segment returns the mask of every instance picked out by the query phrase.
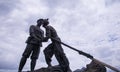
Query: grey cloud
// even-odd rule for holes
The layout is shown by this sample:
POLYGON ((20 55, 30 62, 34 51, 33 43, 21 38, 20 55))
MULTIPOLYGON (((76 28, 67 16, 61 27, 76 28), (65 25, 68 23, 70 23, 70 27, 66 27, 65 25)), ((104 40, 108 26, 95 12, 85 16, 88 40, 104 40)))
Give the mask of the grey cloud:
POLYGON ((109 6, 116 3, 120 3, 120 0, 105 0, 106 7, 107 6, 109 6))
POLYGON ((109 37, 108 41, 111 42, 115 41, 119 39, 119 36, 118 36, 114 34, 113 35, 109 35, 109 37))
POLYGON ((101 58, 109 57, 114 54, 115 54, 115 51, 113 51, 107 48, 100 48, 100 49, 96 51, 100 54, 101 58), (110 54, 111 54, 111 55, 110 56, 110 54))
POLYGON ((48 0, 43 0, 44 3, 45 1, 46 6, 50 7, 48 8, 53 8, 53 9, 58 7, 69 8, 69 9, 74 8, 75 5, 76 7, 76 3, 80 1, 78 0, 75 1, 71 0, 50 0, 52 1, 48 0))
POLYGON ((10 69, 11 70, 12 69, 16 69, 18 67, 14 65, 16 64, 12 63, 14 64, 10 64, 10 62, 6 62, 4 61, 0 63, 0 69, 7 69, 5 70, 10 69))
MULTIPOLYGON (((75 0, 77 1, 69 0, 51 0, 53 1, 47 0, 43 0, 43 4, 50 9, 49 10, 49 11, 47 15, 49 17, 54 17, 58 14, 56 13, 59 13, 59 10, 64 10, 63 11, 63 12, 61 11, 61 14, 64 15, 65 14, 66 15, 64 12, 64 11, 69 11, 68 14, 72 12, 73 10, 74 12, 74 9, 78 6, 78 2, 80 6, 82 4, 81 0, 75 0)), ((69 18, 70 18, 70 17, 69 16, 69 18)))
MULTIPOLYGON (((17 67, 16 63, 15 65, 16 61, 11 58, 14 58, 10 56, 12 55, 8 55, 12 53, 8 50, 2 49, 0 56, 1 60, 0 61, 0 69, 16 69, 17 67), (14 63, 13 64, 13 62, 14 62, 14 63)), ((14 56, 15 56, 15 55, 14 54, 14 56)))
POLYGON ((0 0, 0 15, 4 15, 4 16, 10 12, 15 8, 16 8, 17 3, 19 3, 19 0, 0 0))
POLYGON ((60 5, 58 4, 62 2, 61 1, 55 0, 50 0, 52 1, 48 0, 43 0, 43 1, 48 7, 53 8, 55 8, 60 5))

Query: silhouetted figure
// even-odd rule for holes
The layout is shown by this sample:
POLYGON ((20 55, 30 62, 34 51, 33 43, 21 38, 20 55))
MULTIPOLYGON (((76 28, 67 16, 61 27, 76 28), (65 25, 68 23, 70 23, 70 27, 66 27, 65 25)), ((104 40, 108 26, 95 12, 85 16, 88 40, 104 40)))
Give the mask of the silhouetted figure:
POLYGON ((30 54, 31 56, 31 71, 33 71, 35 67, 36 63, 36 61, 38 58, 40 50, 40 47, 42 47, 42 41, 44 37, 44 33, 43 30, 40 29, 40 27, 43 23, 43 19, 39 19, 38 21, 37 19, 37 25, 35 26, 36 25, 31 25, 29 31, 30 35, 27 40, 26 42, 27 44, 26 48, 22 56, 19 67, 19 72, 21 72, 26 62, 27 58, 29 58, 30 54))
POLYGON ((46 30, 46 36, 44 40, 44 41, 48 41, 49 37, 51 39, 52 43, 47 46, 44 50, 44 51, 46 62, 48 65, 48 67, 51 67, 51 59, 54 53, 57 60, 58 61, 60 66, 64 72, 66 72, 71 71, 69 67, 69 62, 64 52, 60 43, 52 39, 51 38, 51 37, 57 39, 55 40, 59 40, 60 42, 60 38, 58 36, 56 30, 51 26, 47 24, 49 24, 48 19, 45 19, 44 22, 43 26, 46 30))

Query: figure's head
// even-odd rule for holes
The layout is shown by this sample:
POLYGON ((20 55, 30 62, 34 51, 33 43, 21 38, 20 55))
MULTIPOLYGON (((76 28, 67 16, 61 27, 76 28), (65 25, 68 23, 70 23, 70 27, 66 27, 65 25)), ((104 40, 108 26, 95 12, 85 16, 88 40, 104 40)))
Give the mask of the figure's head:
POLYGON ((43 19, 38 19, 37 21, 37 25, 40 26, 43 24, 43 19))
POLYGON ((48 25, 49 23, 48 19, 44 19, 43 26, 44 27, 48 25))

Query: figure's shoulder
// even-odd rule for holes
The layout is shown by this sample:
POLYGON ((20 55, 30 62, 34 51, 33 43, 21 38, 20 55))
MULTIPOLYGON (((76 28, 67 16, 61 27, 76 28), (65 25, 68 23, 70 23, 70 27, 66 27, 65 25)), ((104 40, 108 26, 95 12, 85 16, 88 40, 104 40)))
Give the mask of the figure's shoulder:
POLYGON ((49 25, 47 27, 51 29, 53 29, 53 27, 49 25))
POLYGON ((48 30, 55 30, 52 26, 49 25, 45 28, 48 30))
POLYGON ((31 25, 31 27, 35 27, 35 25, 31 25))
POLYGON ((49 29, 50 27, 51 26, 46 26, 46 29, 49 29))
POLYGON ((35 25, 31 25, 30 28, 35 28, 35 25))

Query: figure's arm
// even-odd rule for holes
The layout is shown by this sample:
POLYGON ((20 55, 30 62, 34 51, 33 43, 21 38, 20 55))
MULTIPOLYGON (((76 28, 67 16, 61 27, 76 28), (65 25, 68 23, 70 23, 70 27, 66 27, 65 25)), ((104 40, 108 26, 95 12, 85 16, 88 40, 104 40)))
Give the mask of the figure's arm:
POLYGON ((41 41, 45 42, 49 41, 48 40, 47 36, 46 38, 45 36, 43 40, 41 41))
POLYGON ((40 38, 35 35, 35 31, 34 28, 36 27, 32 26, 31 25, 29 32, 30 32, 30 36, 33 37, 38 40, 42 40, 40 38))
POLYGON ((41 34, 40 34, 37 36, 42 42, 44 38, 44 31, 43 31, 40 29, 42 31, 41 34))

